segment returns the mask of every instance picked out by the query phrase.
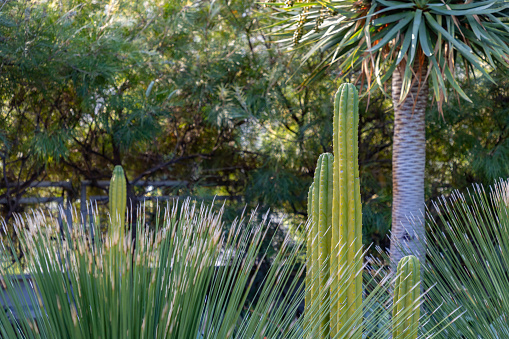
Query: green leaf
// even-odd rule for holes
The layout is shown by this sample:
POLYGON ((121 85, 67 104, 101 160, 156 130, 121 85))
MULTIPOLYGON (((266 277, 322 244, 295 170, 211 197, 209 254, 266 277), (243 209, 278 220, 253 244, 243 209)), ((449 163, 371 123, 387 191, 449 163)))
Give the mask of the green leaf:
POLYGON ((482 33, 481 29, 483 29, 479 24, 473 17, 472 15, 467 15, 466 17, 472 29, 478 40, 480 40, 486 36, 482 33))
POLYGON ((422 10, 418 9, 415 13, 414 22, 413 21, 412 32, 412 45, 410 57, 410 61, 408 62, 412 63, 414 59, 415 53, 417 46, 417 41, 419 32, 419 28, 421 24, 422 14, 422 10))
POLYGON ((492 3, 484 6, 484 2, 474 2, 478 6, 469 9, 463 10, 443 9, 444 5, 428 6, 432 9, 431 12, 436 13, 444 15, 455 16, 477 15, 490 14, 500 12, 503 8, 507 8, 507 5, 502 8, 488 9, 494 4, 492 3))
MULTIPOLYGON (((433 68, 432 66, 432 71, 434 71, 436 75, 436 77, 440 86, 442 93, 445 93, 446 91, 445 83, 444 83, 442 75, 440 71, 440 68, 438 63, 435 57, 431 55, 430 59, 432 62, 433 68)), ((446 95, 445 98, 447 98, 446 95)))
POLYGON ((406 12, 402 12, 404 13, 398 13, 382 17, 373 20, 373 25, 377 26, 384 25, 388 23, 392 23, 393 22, 398 21, 406 17, 409 14, 406 12))
POLYGON ((400 95, 400 101, 403 101, 407 96, 411 88, 412 82, 412 67, 410 63, 407 63, 404 71, 400 95))
POLYGON ((438 102, 440 99, 440 88, 437 79, 438 76, 436 71, 433 67, 432 69, 431 74, 432 83, 432 87, 435 98, 438 102))
MULTIPOLYGON (((469 3, 459 4, 448 4, 451 9, 456 10, 462 10, 474 8, 480 5, 479 4, 477 1, 473 1, 469 3)), ((498 0, 488 0, 482 2, 482 5, 486 5, 491 4, 498 2, 498 0)), ((428 6, 437 6, 441 4, 439 4, 431 4, 428 6)))
POLYGON ((415 5, 416 4, 403 2, 393 1, 382 0, 378 0, 376 1, 387 7, 398 7, 402 5, 405 5, 410 7, 414 7, 415 5))
POLYGON ((492 14, 489 14, 487 15, 493 22, 497 23, 500 27, 504 29, 508 32, 509 32, 509 25, 508 25, 504 23, 498 18, 492 14))
POLYGON ((380 42, 369 50, 367 51, 371 52, 375 51, 383 47, 388 42, 393 39, 396 34, 411 21, 413 17, 411 13, 407 13, 409 14, 406 14, 404 19, 403 19, 390 30, 385 35, 383 39, 379 41, 380 42))
MULTIPOLYGON (((403 59, 408 50, 409 47, 412 40, 412 32, 413 28, 411 27, 409 27, 405 35, 405 39, 404 40, 401 48, 398 54, 398 57, 395 63, 396 65, 400 63, 403 59)), ((412 57, 411 60, 409 61, 411 64, 412 57)))
POLYGON ((449 82, 457 92, 462 97, 467 101, 471 103, 472 103, 471 99, 469 98, 461 88, 453 76, 448 66, 446 64, 444 67, 445 74, 449 82))
POLYGON ((421 47, 425 55, 429 57, 433 55, 433 50, 431 45, 430 47, 430 43, 427 30, 426 25, 424 21, 421 21, 421 23, 419 27, 419 39, 421 47))

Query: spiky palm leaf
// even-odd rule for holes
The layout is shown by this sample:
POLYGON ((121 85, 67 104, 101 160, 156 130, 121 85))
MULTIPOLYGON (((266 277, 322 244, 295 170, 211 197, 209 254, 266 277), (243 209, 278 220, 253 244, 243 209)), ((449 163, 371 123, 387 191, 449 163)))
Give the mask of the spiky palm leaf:
POLYGON ((430 78, 434 95, 439 104, 447 100, 446 81, 466 100, 470 100, 456 81, 456 64, 461 63, 467 76, 476 70, 491 79, 486 69, 486 64, 496 67, 499 63, 508 67, 509 39, 508 2, 503 0, 466 1, 460 0, 414 0, 410 1, 362 0, 334 0, 330 1, 302 1, 271 4, 276 10, 275 16, 279 21, 276 25, 280 40, 292 48, 309 47, 309 51, 304 56, 305 60, 318 51, 326 52, 327 58, 311 79, 327 66, 336 64, 341 72, 345 74, 359 70, 358 77, 367 82, 369 88, 382 88, 398 66, 405 68, 401 99, 406 97, 413 81, 421 82, 427 79, 416 79, 421 73, 413 71, 422 67, 427 67, 426 77, 430 78))

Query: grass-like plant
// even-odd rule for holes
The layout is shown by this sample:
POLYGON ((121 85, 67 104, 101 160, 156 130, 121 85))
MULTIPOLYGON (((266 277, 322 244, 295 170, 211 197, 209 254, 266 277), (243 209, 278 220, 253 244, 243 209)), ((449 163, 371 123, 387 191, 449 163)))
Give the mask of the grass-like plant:
MULTIPOLYGON (((0 335, 5 338, 219 338, 236 337, 240 338, 287 337, 300 329, 294 326, 296 311, 303 298, 303 284, 298 283, 305 267, 299 262, 300 244, 287 237, 276 257, 271 259, 271 267, 262 286, 257 292, 256 302, 247 303, 246 299, 251 287, 251 278, 257 271, 261 262, 259 258, 262 241, 268 229, 266 220, 257 224, 253 218, 241 218, 231 225, 228 233, 223 233, 222 210, 216 212, 210 207, 199 207, 187 201, 166 211, 153 227, 138 227, 136 242, 131 242, 131 233, 121 238, 117 231, 102 235, 91 225, 59 228, 57 223, 36 212, 30 217, 17 220, 15 227, 21 242, 31 280, 23 276, 25 286, 33 285, 26 301, 20 292, 20 278, 6 271, 2 272, 2 286, 0 297, 4 305, 10 302, 13 306, 0 314, 0 335), (32 313, 27 309, 30 304, 33 308, 32 313)), ((2 251, 12 251, 6 245, 2 251)), ((144 225, 144 220, 140 219, 138 225, 144 225)))
POLYGON ((435 285, 428 297, 433 304, 443 306, 434 316, 440 321, 450 310, 460 307, 464 314, 442 333, 445 338, 509 338, 509 189, 508 182, 502 181, 486 190, 478 185, 465 195, 455 191, 449 199, 443 198, 434 203, 434 207, 429 214, 428 259, 424 273, 427 286, 435 285))
MULTIPOLYGON (((305 286, 302 282, 305 269, 302 243, 288 235, 274 258, 261 286, 254 287, 252 278, 265 258, 260 251, 263 239, 268 229, 267 219, 259 223, 253 218, 241 218, 232 224, 225 233, 221 219, 222 210, 215 212, 211 207, 199 206, 187 201, 166 210, 152 227, 141 227, 145 222, 140 216, 135 244, 130 241, 132 236, 128 231, 123 239, 110 232, 102 234, 91 224, 60 228, 57 221, 36 212, 31 216, 16 219, 15 228, 21 242, 29 277, 16 275, 8 270, 1 270, 0 302, 9 307, 0 312, 0 336, 4 338, 271 338, 311 338, 315 325, 323 320, 319 311, 320 303, 309 305, 311 317, 298 316, 297 309, 304 299, 305 286), (29 286, 27 294, 19 293, 22 285, 29 286), (253 302, 246 299, 250 292, 257 295, 253 302)), ((359 273, 356 262, 345 269, 346 276, 363 274, 365 278, 362 306, 345 322, 343 334, 334 338, 347 338, 353 329, 358 327, 360 318, 366 338, 391 338, 391 276, 383 269, 368 260, 359 273)), ((330 303, 339 301, 345 289, 332 288, 329 297, 330 303)), ((5 254, 14 253, 7 240, 2 250, 5 254)))

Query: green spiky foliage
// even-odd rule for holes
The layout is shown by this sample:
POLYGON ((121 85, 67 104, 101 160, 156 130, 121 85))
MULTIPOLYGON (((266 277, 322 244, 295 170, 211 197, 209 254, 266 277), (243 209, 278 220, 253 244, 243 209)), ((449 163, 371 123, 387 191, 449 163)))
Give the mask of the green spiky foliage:
POLYGON ((120 239, 124 239, 124 230, 126 214, 126 178, 122 166, 117 165, 114 169, 111 177, 109 189, 109 203, 110 215, 112 222, 112 228, 110 231, 113 237, 120 237, 120 239))
POLYGON ((306 60, 314 53, 320 51, 326 54, 325 60, 313 75, 317 75, 327 66, 336 64, 343 74, 347 74, 360 70, 356 75, 367 82, 369 88, 378 87, 384 90, 384 85, 392 76, 397 67, 404 67, 404 75, 401 98, 405 98, 413 81, 423 81, 430 78, 434 96, 440 104, 448 99, 448 92, 445 83, 448 82, 456 92, 466 100, 471 101, 461 88, 455 77, 456 65, 462 65, 467 75, 475 70, 492 79, 486 70, 487 64, 494 68, 500 65, 507 68, 509 51, 509 23, 507 19, 509 5, 503 0, 479 0, 475 1, 451 0, 413 0, 409 1, 363 0, 334 0, 325 2, 305 1, 293 2, 289 5, 275 2, 273 7, 281 20, 278 24, 280 40, 291 48, 305 47, 309 51, 303 56, 306 60), (411 71, 422 67, 429 67, 429 72, 425 79, 420 78, 420 73, 411 71))
POLYGON ((435 323, 429 323, 430 327, 448 316, 449 312, 460 306, 464 314, 444 331, 443 338, 492 339, 509 337, 509 329, 507 318, 509 311, 509 299, 506 292, 509 288, 508 272, 509 244, 509 182, 505 179, 488 188, 475 184, 466 194, 455 190, 450 197, 442 197, 433 203, 428 215, 428 256, 433 260, 423 265, 426 288, 434 286, 430 291, 430 299, 434 303, 429 307, 442 306, 434 316, 435 323))
MULTIPOLYGON (((14 226, 22 247, 30 277, 23 275, 22 279, 7 268, 1 267, 0 301, 4 305, 12 305, 0 313, 0 337, 5 338, 262 338, 301 338, 305 329, 301 320, 295 320, 296 312, 304 297, 304 285, 299 282, 304 273, 304 266, 299 263, 300 244, 287 235, 276 255, 269 260, 271 265, 262 285, 253 291, 255 298, 252 302, 246 300, 253 287, 252 274, 256 275, 263 261, 262 243, 269 229, 266 214, 261 223, 256 222, 255 212, 250 219, 242 216, 223 232, 222 216, 224 209, 218 211, 204 205, 200 207, 188 200, 158 212, 155 225, 146 226, 143 211, 138 211, 136 246, 131 242, 130 231, 121 239, 115 231, 103 235, 94 228, 100 221, 85 225, 79 224, 77 215, 62 226, 37 211, 25 220, 18 219, 14 226), (27 294, 19 293, 22 285, 29 288, 27 294)), ((2 242, 1 254, 14 253, 14 243, 2 242)), ((122 173, 119 167, 115 172, 112 188, 122 173)))
MULTIPOLYGON (((224 231, 222 220, 223 208, 218 211, 204 205, 198 206, 187 200, 163 211, 158 210, 154 225, 147 226, 143 210, 138 211, 135 247, 128 232, 124 238, 98 232, 94 229, 100 220, 84 225, 64 218, 63 225, 37 211, 25 218, 18 217, 14 226, 22 248, 30 277, 24 275, 20 278, 7 267, 0 266, 0 302, 7 307, 0 314, 0 337, 5 338, 190 338, 316 338, 317 329, 329 319, 331 332, 336 326, 334 315, 323 311, 357 288, 355 277, 365 275, 365 297, 360 305, 343 305, 341 312, 355 307, 355 311, 342 317, 341 333, 330 334, 331 339, 355 338, 361 327, 373 339, 390 338, 390 325, 388 318, 389 292, 391 275, 372 261, 366 272, 361 271, 363 256, 353 256, 354 262, 346 261, 346 267, 341 267, 340 283, 324 290, 306 306, 306 316, 296 318, 297 309, 313 285, 321 286, 325 276, 311 277, 311 284, 300 284, 306 267, 300 263, 301 244, 288 233, 274 257, 270 258, 270 267, 262 285, 254 292, 254 301, 247 301, 253 282, 266 253, 260 253, 263 240, 269 229, 266 214, 261 223, 242 216, 224 231), (27 293, 19 293, 23 285, 27 293), (323 298, 328 292, 328 300, 323 298)), ((332 154, 321 156, 320 179, 316 182, 328 187, 331 175, 332 154)), ((318 210, 318 222, 330 219, 329 192, 324 190, 316 195, 319 205, 328 207, 318 210)), ((15 252, 14 242, 1 241, 0 258, 15 252)), ((327 242, 313 241, 309 254, 319 253, 327 242)), ((315 262, 308 262, 311 273, 324 269, 320 258, 315 262)), ((303 231, 309 234, 319 229, 308 223, 303 231)), ((338 273, 339 267, 330 261, 329 271, 338 273)), ((325 240, 330 232, 325 229, 320 239, 325 240)), ((82 219, 74 214, 74 221, 82 219)))
POLYGON ((421 283, 420 272, 420 263, 416 256, 410 255, 402 258, 399 263, 397 269, 397 274, 394 291, 394 295, 392 319, 392 326, 393 339, 416 339, 418 334, 419 321, 420 315, 420 287, 421 283))
POLYGON ((320 298, 322 306, 320 312, 328 314, 321 317, 319 334, 323 337, 332 337, 345 335, 345 329, 354 330, 348 334, 359 338, 362 334, 361 324, 362 320, 362 261, 363 256, 362 245, 362 208, 360 198, 360 188, 358 163, 358 92, 353 84, 342 84, 336 94, 333 127, 333 146, 335 157, 329 153, 322 154, 319 158, 313 183, 309 191, 309 214, 313 220, 312 232, 308 236, 308 249, 315 249, 314 242, 319 242, 318 251, 308 251, 308 260, 320 264, 320 268, 313 267, 307 281, 312 290, 308 292, 308 304, 312 304, 314 299, 320 298), (348 321, 352 326, 346 326, 348 321))
POLYGON ((329 263, 331 255, 331 224, 332 216, 333 166, 334 158, 331 153, 325 153, 320 155, 315 172, 314 181, 310 188, 309 194, 310 210, 313 221, 312 232, 309 233, 307 242, 310 249, 318 248, 310 254, 311 262, 316 264, 312 265, 308 280, 311 287, 306 302, 308 306, 316 300, 319 300, 320 305, 319 309, 320 317, 320 321, 318 325, 318 329, 313 332, 322 338, 328 338, 329 334, 330 318, 329 314, 330 294, 329 275, 329 263), (315 242, 319 243, 315 246, 315 242))

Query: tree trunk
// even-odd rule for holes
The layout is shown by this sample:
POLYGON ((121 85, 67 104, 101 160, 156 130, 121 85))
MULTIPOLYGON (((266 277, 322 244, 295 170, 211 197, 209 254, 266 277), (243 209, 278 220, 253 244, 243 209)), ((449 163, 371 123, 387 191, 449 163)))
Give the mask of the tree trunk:
POLYGON ((424 63, 414 69, 417 78, 412 86, 408 95, 404 101, 399 103, 403 77, 404 67, 395 70, 392 77, 392 95, 395 119, 394 124, 393 155, 392 161, 393 183, 392 227, 391 248, 391 260, 394 269, 403 255, 401 247, 407 252, 413 252, 423 264, 425 259, 424 236, 424 182, 425 160, 425 113, 428 96, 428 85, 425 77, 428 63, 424 63))

